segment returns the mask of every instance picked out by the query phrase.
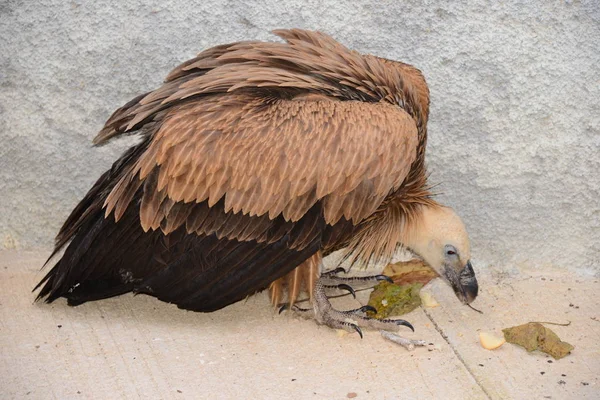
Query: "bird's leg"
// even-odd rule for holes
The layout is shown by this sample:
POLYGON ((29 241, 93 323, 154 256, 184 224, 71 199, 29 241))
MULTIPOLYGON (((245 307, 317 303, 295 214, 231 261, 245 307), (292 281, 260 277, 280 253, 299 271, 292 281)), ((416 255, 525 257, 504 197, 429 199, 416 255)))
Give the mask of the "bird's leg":
POLYGON ((401 345, 411 351, 416 346, 422 346, 426 344, 424 341, 407 339, 399 336, 389 331, 398 331, 400 326, 406 326, 415 331, 410 323, 404 320, 366 318, 365 313, 368 311, 373 311, 373 307, 369 306, 364 306, 355 310, 342 311, 336 310, 331 304, 325 293, 325 285, 320 281, 324 278, 319 278, 316 284, 313 294, 313 308, 317 322, 336 329, 343 329, 350 332, 355 331, 363 338, 361 327, 363 327, 380 330, 383 337, 401 345))
POLYGON ((279 311, 280 313, 286 310, 290 310, 304 317, 314 316, 318 323, 323 324, 335 329, 342 329, 351 332, 356 332, 363 338, 362 327, 380 330, 381 335, 388 340, 401 345, 408 350, 413 350, 415 346, 425 346, 426 342, 419 340, 407 339, 389 331, 397 332, 401 325, 406 326, 415 331, 410 323, 404 320, 384 319, 380 319, 370 318, 365 315, 369 311, 376 311, 374 307, 368 305, 355 309, 344 311, 336 310, 331 304, 325 292, 326 287, 321 282, 321 278, 318 279, 313 294, 313 308, 302 308, 296 305, 284 304, 279 311))
POLYGON ((397 331, 400 325, 406 326, 415 331, 410 323, 404 320, 382 319, 371 318, 364 316, 364 313, 370 309, 362 307, 358 309, 346 311, 340 311, 333 308, 325 292, 325 288, 320 277, 315 286, 313 293, 313 308, 317 322, 337 329, 343 329, 350 332, 355 331, 362 335, 360 327, 366 327, 374 329, 382 329, 386 330, 397 331))
MULTIPOLYGON (((365 277, 351 277, 347 278, 337 277, 338 273, 347 272, 342 268, 337 268, 331 271, 322 273, 315 283, 312 299, 313 308, 302 308, 296 305, 290 307, 289 303, 282 306, 279 311, 289 310, 306 317, 313 315, 317 322, 335 329, 341 329, 351 332, 356 332, 363 338, 361 327, 379 330, 384 338, 401 345, 410 351, 416 346, 423 346, 427 344, 423 341, 403 338, 392 332, 397 332, 403 325, 414 331, 412 325, 407 321, 399 319, 378 319, 366 317, 366 313, 370 311, 376 311, 374 307, 368 305, 355 309, 344 311, 337 310, 331 304, 326 293, 326 289, 333 288, 348 290, 354 295, 354 291, 348 283, 361 284, 375 283, 383 280, 390 281, 389 277, 382 275, 377 275, 365 277)), ((322 271, 322 261, 319 259, 320 266, 322 271)))
MULTIPOLYGON (((331 288, 336 287, 339 289, 346 289, 356 298, 355 292, 348 283, 363 285, 375 284, 381 281, 394 282, 391 278, 382 274, 359 277, 339 277, 338 274, 348 272, 343 268, 339 267, 321 274, 320 280, 323 284, 325 288, 331 288)), ((419 340, 407 339, 389 331, 389 327, 380 329, 381 335, 386 339, 398 344, 404 347, 408 350, 412 350, 417 346, 425 346, 427 342, 419 340)), ((358 315, 370 320, 375 321, 394 321, 392 320, 378 320, 365 317, 367 311, 377 312, 375 308, 367 305, 357 309, 346 311, 341 313, 348 317, 354 315, 358 315)), ((397 330, 399 325, 395 325, 391 330, 397 330)), ((376 324, 372 322, 370 324, 376 324)))

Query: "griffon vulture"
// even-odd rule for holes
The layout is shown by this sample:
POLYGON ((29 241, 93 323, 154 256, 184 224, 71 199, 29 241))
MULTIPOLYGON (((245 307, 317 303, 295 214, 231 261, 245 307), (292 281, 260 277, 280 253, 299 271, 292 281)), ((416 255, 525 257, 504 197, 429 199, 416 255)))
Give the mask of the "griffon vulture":
POLYGON ((65 296, 70 306, 131 292, 151 295, 185 309, 206 312, 217 310, 270 287, 273 302, 278 303, 286 287, 292 304, 303 286, 311 295, 314 315, 319 323, 361 333, 359 326, 397 330, 398 325, 411 326, 406 321, 374 320, 363 315, 366 308, 348 311, 334 310, 325 294, 326 286, 348 287, 338 271, 322 272, 322 257, 343 248, 348 259, 360 264, 389 259, 398 247, 408 248, 428 263, 453 289, 462 303, 469 303, 477 296, 477 282, 471 266, 469 240, 463 223, 453 211, 433 200, 426 181, 425 154, 430 92, 420 71, 409 65, 349 50, 325 34, 295 29, 274 31, 285 43, 251 41, 215 46, 174 69, 160 88, 136 97, 114 112, 93 142, 97 145, 136 132, 142 140, 127 151, 100 178, 72 212, 57 235, 53 258, 64 248, 64 253, 41 282, 38 298, 50 302, 65 296))

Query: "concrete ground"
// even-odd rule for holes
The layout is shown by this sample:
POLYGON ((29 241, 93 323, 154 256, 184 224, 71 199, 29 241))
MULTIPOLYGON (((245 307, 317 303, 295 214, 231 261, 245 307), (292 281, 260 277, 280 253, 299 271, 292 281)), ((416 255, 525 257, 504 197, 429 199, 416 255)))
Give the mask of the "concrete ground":
MULTIPOLYGON (((346 399, 600 399, 600 279, 557 270, 518 271, 507 274, 479 270, 480 295, 474 305, 483 311, 483 316, 460 305, 449 288, 438 280, 428 287, 440 304, 438 308, 418 309, 404 317, 416 327, 416 333, 406 332, 406 337, 423 339, 433 344, 410 352, 384 339, 376 332, 366 332, 363 341, 355 334, 342 335, 312 321, 276 314, 268 305, 264 294, 211 314, 187 312, 149 297, 128 295, 71 308, 62 300, 50 305, 33 303, 32 287, 43 275, 38 271, 47 253, 0 251, 0 398, 7 399, 116 399, 127 398, 172 399, 346 399), (483 350, 478 341, 479 330, 498 332, 502 329, 530 321, 572 322, 568 327, 547 325, 564 340, 576 346, 572 354, 558 361, 538 352, 529 354, 523 349, 508 343, 494 351, 483 350)), ((340 306, 353 307, 358 303, 351 299, 341 299, 340 306)), ((358 299, 365 303, 367 294, 362 292, 358 299)))

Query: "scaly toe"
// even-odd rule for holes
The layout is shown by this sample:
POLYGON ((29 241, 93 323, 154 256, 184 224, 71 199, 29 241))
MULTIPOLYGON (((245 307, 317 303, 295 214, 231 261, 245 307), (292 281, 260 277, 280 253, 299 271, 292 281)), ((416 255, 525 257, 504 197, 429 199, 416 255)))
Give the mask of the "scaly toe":
POLYGON ((312 310, 310 309, 301 308, 295 305, 293 305, 290 309, 290 304, 288 303, 284 303, 280 308, 278 312, 280 314, 284 312, 284 311, 291 310, 298 313, 305 313, 312 312, 312 310))
POLYGON ((344 273, 344 275, 347 271, 344 268, 340 267, 338 267, 333 270, 325 272, 320 275, 325 276, 335 275, 339 273, 344 273))
POLYGON ((369 312, 377 313, 377 309, 369 305, 366 305, 359 308, 345 311, 340 311, 344 314, 349 316, 356 315, 363 316, 363 317, 369 312))

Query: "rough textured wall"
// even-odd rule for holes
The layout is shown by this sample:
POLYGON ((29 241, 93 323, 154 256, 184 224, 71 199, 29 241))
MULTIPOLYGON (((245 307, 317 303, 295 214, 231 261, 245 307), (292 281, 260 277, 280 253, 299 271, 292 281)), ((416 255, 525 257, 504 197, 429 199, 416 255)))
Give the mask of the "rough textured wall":
POLYGON ((90 141, 113 110, 134 96, 157 86, 170 69, 210 45, 246 39, 275 39, 268 31, 284 26, 324 30, 353 49, 415 64, 424 71, 431 89, 432 101, 428 158, 433 182, 439 182, 440 199, 455 207, 466 221, 472 238, 474 258, 481 264, 578 267, 596 272, 600 270, 600 7, 597 1, 485 2, 389 1, 229 1, 207 0, 194 2, 169 0, 139 1, 0 1, 0 247, 49 247, 58 228, 83 194, 129 143, 126 139, 102 148, 91 148, 90 141))

